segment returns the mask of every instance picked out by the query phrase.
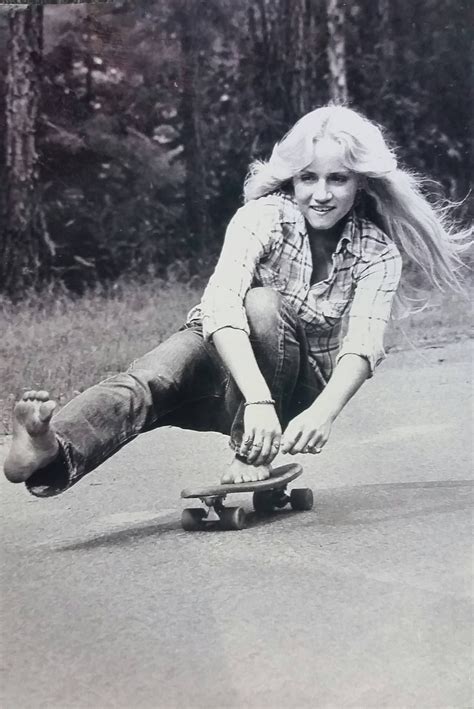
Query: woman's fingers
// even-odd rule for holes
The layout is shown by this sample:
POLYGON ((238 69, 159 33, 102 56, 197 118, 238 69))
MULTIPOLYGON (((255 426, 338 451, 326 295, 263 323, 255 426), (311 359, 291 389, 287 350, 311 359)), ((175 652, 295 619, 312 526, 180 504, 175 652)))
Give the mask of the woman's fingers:
POLYGON ((239 454, 246 458, 251 450, 254 439, 254 432, 248 433, 244 432, 244 436, 239 450, 239 454))
POLYGON ((315 432, 312 431, 308 432, 299 432, 296 434, 290 435, 287 439, 287 435, 285 432, 285 441, 282 450, 283 453, 297 454, 300 453, 319 453, 326 442, 319 431, 315 432))
POLYGON ((258 465, 270 464, 278 452, 280 445, 279 440, 280 436, 270 434, 265 437, 262 448, 258 457, 255 461, 255 464, 258 465))
POLYGON ((281 434, 272 432, 266 433, 261 433, 255 435, 250 446, 244 449, 248 451, 246 456, 248 462, 254 465, 270 464, 280 450, 280 442, 281 434))
POLYGON ((304 453, 317 454, 321 453, 322 449, 324 446, 323 442, 318 445, 318 444, 311 445, 311 444, 306 445, 303 451, 302 452, 304 453))
POLYGON ((265 439, 261 449, 258 455, 253 462, 255 466, 261 465, 266 463, 269 453, 271 449, 271 440, 265 439))
POLYGON ((306 444, 304 452, 306 453, 317 454, 321 452, 323 448, 327 441, 327 437, 326 437, 320 432, 316 432, 316 434, 310 437, 310 438, 306 444))
POLYGON ((274 458, 278 455, 281 445, 281 436, 279 435, 273 438, 271 445, 270 451, 266 461, 265 461, 268 465, 273 462, 274 458))
POLYGON ((264 449, 266 448, 264 435, 260 434, 259 436, 258 434, 254 437, 253 442, 247 457, 248 462, 255 465, 261 454, 264 449))
POLYGON ((299 429, 294 431, 290 428, 285 431, 283 440, 282 453, 288 453, 293 454, 298 452, 297 447, 301 438, 302 433, 299 429))

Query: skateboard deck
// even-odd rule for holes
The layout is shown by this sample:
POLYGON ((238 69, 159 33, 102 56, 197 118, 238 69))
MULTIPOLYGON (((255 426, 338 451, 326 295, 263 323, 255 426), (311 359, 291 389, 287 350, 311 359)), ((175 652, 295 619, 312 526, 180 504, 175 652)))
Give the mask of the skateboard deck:
POLYGON ((263 490, 274 489, 285 485, 292 480, 302 474, 303 470, 301 464, 287 464, 271 470, 270 478, 262 481, 222 484, 218 484, 211 486, 196 488, 185 488, 181 493, 181 498, 201 498, 217 496, 222 497, 228 494, 244 492, 253 492, 257 490, 263 490))
POLYGON ((196 508, 188 508, 183 511, 181 520, 183 529, 187 531, 194 531, 218 525, 222 528, 235 530, 242 529, 245 525, 246 515, 242 507, 226 507, 223 503, 227 495, 237 493, 246 493, 253 492, 253 503, 256 513, 260 515, 270 514, 277 508, 281 508, 289 504, 295 510, 308 510, 312 508, 313 502, 312 492, 309 488, 293 489, 289 495, 285 493, 287 484, 302 474, 303 470, 300 464, 287 464, 271 470, 270 478, 260 481, 226 484, 183 489, 180 496, 185 499, 200 499, 206 507, 196 508))

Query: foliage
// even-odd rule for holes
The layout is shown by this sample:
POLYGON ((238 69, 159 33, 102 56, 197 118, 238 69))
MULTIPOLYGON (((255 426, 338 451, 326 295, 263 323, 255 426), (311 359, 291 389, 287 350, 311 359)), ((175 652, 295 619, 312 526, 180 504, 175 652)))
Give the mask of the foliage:
MULTIPOLYGON (((52 276, 77 292, 98 282, 115 281, 121 274, 178 274, 186 278, 209 272, 229 218, 240 202, 243 178, 250 159, 263 155, 301 113, 328 100, 328 79, 326 17, 324 0, 142 0, 139 4, 124 0, 112 3, 45 7, 41 116, 38 135, 43 206, 50 235, 57 247, 52 276)), ((397 3, 357 0, 346 8, 346 40, 348 83, 351 103, 385 125, 406 163, 439 179, 453 200, 468 192, 470 166, 469 29, 467 0, 401 0, 397 3)), ((7 52, 6 10, 0 12, 0 57, 7 52)), ((4 101, 5 74, 0 77, 0 138, 5 136, 4 101)))

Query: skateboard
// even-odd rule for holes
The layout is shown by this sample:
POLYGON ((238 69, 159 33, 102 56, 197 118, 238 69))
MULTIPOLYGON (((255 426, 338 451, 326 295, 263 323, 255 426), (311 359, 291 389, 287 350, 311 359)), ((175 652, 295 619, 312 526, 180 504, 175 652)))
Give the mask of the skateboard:
POLYGON ((246 516, 243 507, 226 507, 223 503, 228 494, 253 492, 253 505, 256 513, 261 516, 270 514, 277 508, 283 508, 289 503, 293 510, 303 511, 312 509, 313 503, 313 494, 310 488, 293 489, 288 495, 286 491, 287 484, 302 474, 303 470, 300 464, 288 464, 276 468, 271 471, 271 477, 262 481, 225 484, 196 488, 187 488, 181 491, 181 497, 185 499, 200 499, 204 504, 206 508, 187 508, 183 510, 181 520, 183 529, 187 531, 201 530, 213 525, 229 530, 239 530, 245 528, 246 516))

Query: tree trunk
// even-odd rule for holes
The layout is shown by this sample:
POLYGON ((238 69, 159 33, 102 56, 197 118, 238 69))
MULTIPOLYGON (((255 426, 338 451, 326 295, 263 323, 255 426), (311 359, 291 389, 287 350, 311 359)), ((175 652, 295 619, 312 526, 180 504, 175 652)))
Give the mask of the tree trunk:
POLYGON ((6 171, 7 178, 6 193, 6 227, 2 237, 0 265, 0 288, 7 294, 21 293, 27 287, 37 285, 45 275, 47 261, 45 257, 52 246, 46 231, 45 222, 38 196, 38 157, 36 149, 36 138, 40 85, 40 69, 42 50, 42 7, 12 8, 8 19, 10 31, 6 83, 6 171))
POLYGON ((186 167, 185 196, 186 221, 190 237, 190 243, 194 243, 198 252, 210 238, 210 223, 207 205, 206 172, 203 150, 202 121, 199 86, 200 82, 200 58, 197 43, 199 20, 199 3, 195 0, 182 0, 178 8, 177 15, 179 23, 182 65, 181 73, 182 89, 181 111, 183 130, 184 158, 186 167))
POLYGON ((289 55, 292 62, 293 71, 292 82, 288 88, 290 92, 292 103, 293 115, 290 122, 293 122, 307 112, 309 105, 309 100, 307 82, 307 65, 308 19, 306 12, 306 0, 293 0, 290 18, 292 21, 292 35, 289 55))
POLYGON ((264 141, 271 143, 298 118, 307 111, 311 103, 308 76, 310 71, 309 60, 314 61, 315 52, 310 40, 310 17, 308 0, 256 0, 248 7, 248 34, 251 44, 253 78, 252 83, 255 94, 255 103, 262 108, 262 124, 267 123, 264 141))
POLYGON ((327 0, 328 43, 328 56, 330 80, 329 87, 329 92, 331 101, 337 104, 342 104, 348 102, 345 54, 345 40, 344 23, 345 17, 344 4, 343 0, 327 0))
POLYGON ((391 18, 390 4, 390 0, 378 0, 378 12, 379 24, 378 31, 379 41, 378 45, 380 56, 380 69, 383 82, 385 86, 390 80, 393 68, 394 52, 394 42, 391 18))

